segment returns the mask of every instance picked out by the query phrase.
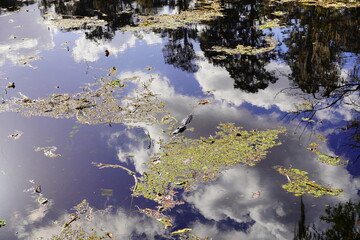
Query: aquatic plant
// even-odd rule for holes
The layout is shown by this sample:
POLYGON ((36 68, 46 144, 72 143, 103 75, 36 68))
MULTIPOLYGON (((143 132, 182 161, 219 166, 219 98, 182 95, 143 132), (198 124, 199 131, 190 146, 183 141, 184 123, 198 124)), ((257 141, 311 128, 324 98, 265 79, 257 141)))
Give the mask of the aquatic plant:
POLYGON ((340 194, 344 190, 340 189, 334 189, 330 186, 321 185, 313 181, 309 180, 308 176, 306 171, 302 171, 298 169, 292 168, 286 169, 282 167, 277 167, 276 170, 281 174, 287 177, 288 183, 281 186, 288 191, 294 193, 295 196, 301 196, 304 194, 309 194, 315 197, 320 197, 326 195, 333 195, 335 196, 340 194))
POLYGON ((230 48, 219 46, 214 46, 210 49, 208 50, 212 51, 217 52, 222 52, 231 55, 238 54, 251 55, 255 55, 260 54, 274 50, 277 45, 279 44, 275 39, 274 37, 268 37, 268 36, 264 38, 268 45, 268 47, 258 48, 253 47, 251 46, 237 45, 236 48, 230 48))
POLYGON ((138 31, 156 29, 174 29, 187 26, 191 24, 198 23, 205 21, 209 21, 217 17, 224 16, 221 12, 222 8, 219 0, 207 0, 203 1, 196 1, 196 8, 194 9, 183 11, 177 14, 161 15, 151 15, 147 16, 139 15, 138 18, 138 26, 129 26, 122 29, 124 31, 138 31))
POLYGON ((111 69, 106 77, 101 78, 95 83, 86 85, 81 92, 74 94, 53 94, 45 98, 31 99, 21 93, 21 97, 13 98, 0 105, 0 112, 8 111, 14 112, 18 112, 26 116, 40 116, 56 118, 76 118, 79 123, 86 124, 98 124, 105 123, 111 125, 111 123, 126 123, 130 125, 139 122, 144 122, 149 124, 157 122, 157 118, 160 113, 167 113, 164 109, 164 105, 148 87, 153 79, 149 79, 144 83, 140 83, 139 78, 135 77, 124 79, 114 79, 114 75, 116 71, 111 69), (128 84, 138 85, 138 88, 133 89, 134 94, 130 95, 122 94, 125 89, 127 90, 128 84))
POLYGON ((164 199, 170 199, 176 201, 173 193, 174 189, 181 188, 187 191, 194 189, 197 183, 210 181, 218 177, 224 169, 237 165, 253 166, 258 162, 264 159, 270 148, 281 144, 276 141, 279 134, 283 133, 286 129, 280 129, 260 131, 246 131, 229 123, 219 125, 219 130, 215 135, 207 138, 193 139, 182 136, 173 138, 167 143, 161 142, 162 147, 162 152, 152 157, 149 162, 148 170, 139 179, 136 189, 133 194, 135 196, 143 196, 164 205, 164 199))
POLYGON ((52 18, 48 19, 48 24, 56 27, 62 30, 68 30, 81 28, 88 27, 93 27, 104 26, 108 24, 105 20, 98 19, 93 17, 83 17, 81 18, 77 17, 75 18, 52 18))
POLYGON ((52 240, 58 240, 73 239, 90 240, 94 240, 109 239, 109 236, 106 234, 99 236, 99 235, 93 228, 90 232, 83 229, 82 227, 78 226, 72 226, 70 225, 63 229, 60 234, 56 235, 54 235, 49 239, 52 240))
POLYGON ((313 6, 315 6, 327 8, 355 8, 360 6, 360 3, 356 0, 270 0, 273 2, 283 3, 292 2, 296 2, 302 5, 313 6))

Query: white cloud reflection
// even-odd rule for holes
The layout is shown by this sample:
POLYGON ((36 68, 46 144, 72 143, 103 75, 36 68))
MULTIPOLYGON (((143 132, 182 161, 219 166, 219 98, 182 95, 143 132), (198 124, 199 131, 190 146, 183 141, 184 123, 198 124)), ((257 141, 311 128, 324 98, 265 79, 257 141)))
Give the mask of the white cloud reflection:
MULTIPOLYGON (((208 236, 217 239, 291 239, 294 235, 294 228, 300 217, 300 199, 282 189, 281 185, 286 183, 286 178, 275 171, 272 166, 279 165, 296 168, 310 172, 309 178, 323 184, 330 184, 335 188, 342 188, 344 192, 341 197, 326 197, 315 199, 308 197, 303 197, 307 210, 306 215, 308 223, 317 222, 319 214, 323 214, 325 204, 331 204, 357 197, 357 185, 352 179, 349 173, 342 167, 329 166, 315 160, 315 154, 306 149, 311 141, 309 134, 305 132, 301 138, 297 135, 293 135, 289 129, 289 135, 282 138, 283 147, 274 149, 267 159, 260 163, 260 167, 249 168, 245 167, 227 170, 218 181, 205 185, 186 195, 185 199, 195 207, 206 219, 218 221, 225 220, 229 218, 239 223, 246 222, 247 214, 256 222, 247 233, 234 230, 224 230, 217 228, 214 224, 195 222, 187 226, 194 228, 194 233, 202 237, 208 236), (253 193, 261 192, 259 198, 253 198, 253 193)), ((209 77, 215 77, 202 81, 203 90, 219 89, 215 92, 211 104, 204 106, 198 106, 194 111, 194 119, 189 126, 195 128, 195 133, 185 133, 195 136, 207 136, 212 133, 220 122, 233 122, 248 129, 255 128, 260 129, 273 128, 279 125, 278 114, 262 115, 254 115, 246 109, 236 106, 238 104, 246 99, 246 95, 237 90, 236 94, 222 86, 226 85, 220 77, 219 73, 209 71, 209 77), (224 98, 235 105, 229 104, 223 101, 215 101, 224 98)), ((192 111, 192 107, 200 99, 176 93, 166 77, 142 72, 126 73, 120 74, 120 78, 131 76, 139 76, 143 79, 153 78, 150 88, 164 102, 170 112, 180 120, 192 111)), ((142 172, 146 155, 141 153, 142 146, 129 146, 132 152, 139 152, 141 157, 132 159, 137 169, 142 172)), ((273 86, 269 93, 259 94, 260 99, 254 100, 257 105, 268 108, 270 104, 266 99, 278 90, 273 86)), ((141 125, 155 138, 164 138, 162 131, 154 126, 141 125)), ((277 98, 275 104, 284 110, 291 100, 287 98, 277 98)), ((324 142, 319 148, 325 153, 333 154, 324 142)), ((117 155, 122 157, 128 154, 119 150, 117 155)))
POLYGON ((53 48, 55 44, 54 43, 51 35, 41 19, 40 12, 32 9, 29 11, 19 11, 16 15, 16 19, 13 15, 5 16, 0 19, 0 25, 3 26, 0 36, 0 66, 2 66, 8 61, 15 65, 25 65, 21 62, 18 61, 21 59, 27 59, 33 57, 37 57, 42 51, 53 48))
MULTIPOLYGON (((122 52, 130 48, 134 48, 139 40, 135 35, 127 32, 121 33, 118 32, 115 36, 111 41, 101 40, 93 41, 95 40, 88 39, 82 34, 75 42, 75 46, 73 50, 73 57, 76 62, 86 61, 93 62, 99 60, 100 56, 103 56, 105 49, 109 51, 111 55, 116 57, 122 52)), ((142 40, 146 42, 146 44, 150 45, 154 44, 158 44, 162 42, 161 38, 153 33, 142 34, 142 40)))
MULTIPOLYGON (((71 223, 72 229, 77 229, 77 227, 81 227, 88 234, 94 231, 96 232, 98 237, 105 237, 107 233, 111 233, 114 239, 135 239, 140 236, 143 239, 154 239, 156 235, 164 233, 164 230, 161 225, 157 221, 139 213, 127 214, 121 208, 114 212, 109 211, 112 209, 107 209, 103 210, 95 210, 93 211, 90 219, 81 218, 71 223)), ((47 221, 48 224, 39 227, 35 225, 30 226, 36 222, 30 222, 29 217, 19 215, 15 216, 17 226, 15 230, 18 231, 18 238, 27 240, 42 239, 47 239, 53 236, 59 235, 62 232, 64 224, 71 219, 70 213, 63 213, 54 221, 47 221)))

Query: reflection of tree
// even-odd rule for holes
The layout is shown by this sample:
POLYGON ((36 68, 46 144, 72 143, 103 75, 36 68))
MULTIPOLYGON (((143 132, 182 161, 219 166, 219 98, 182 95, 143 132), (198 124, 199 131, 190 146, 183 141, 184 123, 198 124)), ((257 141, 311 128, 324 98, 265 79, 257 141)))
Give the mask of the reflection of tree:
POLYGON ((360 202, 354 203, 351 201, 344 203, 340 203, 335 206, 328 206, 325 210, 325 215, 320 216, 321 221, 327 224, 327 229, 322 230, 318 229, 315 225, 311 228, 300 222, 305 219, 305 214, 303 211, 303 202, 301 206, 302 212, 301 220, 298 223, 302 225, 301 229, 300 226, 295 233, 294 240, 332 240, 347 239, 351 240, 360 239, 359 219, 360 213, 360 202))
POLYGON ((309 239, 310 240, 311 238, 309 235, 309 226, 308 228, 305 224, 306 215, 305 214, 305 206, 301 195, 300 200, 301 200, 300 205, 300 214, 301 212, 300 218, 298 222, 298 224, 295 228, 295 233, 294 240, 305 240, 309 239))
POLYGON ((358 26, 359 22, 357 9, 326 9, 313 7, 303 8, 299 8, 294 5, 289 10, 288 15, 283 19, 292 27, 288 29, 287 36, 283 41, 287 45, 288 51, 282 55, 284 59, 289 65, 292 71, 290 77, 293 82, 293 88, 287 92, 292 95, 299 86, 304 93, 299 93, 306 101, 298 106, 297 113, 302 117, 316 120, 317 113, 324 110, 328 111, 340 107, 351 110, 352 118, 341 128, 345 137, 342 142, 341 150, 343 155, 347 155, 360 147, 358 121, 359 121, 360 103, 359 95, 360 91, 360 44, 357 39, 358 26), (294 19, 299 19, 296 24, 292 24, 294 19))
POLYGON ((277 79, 274 74, 265 69, 265 65, 275 58, 275 54, 267 53, 255 55, 247 55, 243 54, 231 55, 223 55, 222 53, 207 51, 214 46, 218 46, 230 48, 234 48, 238 45, 250 46, 256 48, 266 47, 267 45, 264 32, 254 27, 260 23, 264 15, 264 6, 262 1, 231 1, 226 3, 226 8, 224 11, 224 17, 212 21, 202 34, 200 38, 201 47, 205 52, 205 56, 216 65, 222 66, 226 68, 230 75, 235 80, 234 87, 250 92, 256 92, 260 89, 265 89, 270 83, 274 83, 277 79))
POLYGON ((191 72, 195 72, 200 68, 194 62, 197 58, 196 53, 195 53, 191 39, 195 39, 197 35, 197 31, 193 29, 183 28, 180 28, 172 30, 168 30, 162 34, 168 36, 168 41, 163 48, 163 52, 166 64, 170 64, 184 71, 191 72))
POLYGON ((306 8, 306 11, 302 8, 295 7, 290 10, 287 20, 292 27, 288 30, 288 37, 284 41, 288 48, 284 58, 288 63, 292 71, 291 77, 295 84, 301 88, 304 92, 315 94, 320 92, 320 96, 329 97, 332 91, 336 90, 343 79, 341 78, 342 68, 346 62, 346 58, 343 56, 343 52, 360 52, 360 44, 354 33, 358 31, 358 12, 354 9, 332 10, 312 7, 306 8), (294 18, 300 21, 296 24, 291 24, 294 18))
POLYGON ((7 0, 0 0, 0 13, 2 13, 4 11, 14 11, 18 10, 22 7, 28 5, 34 4, 34 2, 33 0, 25 1, 7 0))

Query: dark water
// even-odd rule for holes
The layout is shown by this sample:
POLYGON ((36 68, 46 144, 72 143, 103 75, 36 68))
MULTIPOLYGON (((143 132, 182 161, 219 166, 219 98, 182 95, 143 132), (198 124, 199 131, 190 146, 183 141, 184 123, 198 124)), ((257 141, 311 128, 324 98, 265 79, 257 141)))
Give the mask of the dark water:
MULTIPOLYGON (((202 238, 225 239, 301 239, 307 227, 315 224, 318 229, 330 229, 334 221, 320 221, 319 217, 325 214, 325 206, 349 201, 359 203, 360 148, 359 106, 360 18, 359 9, 337 9, 291 4, 272 4, 259 1, 222 1, 224 17, 215 19, 208 22, 175 29, 159 29, 142 32, 121 31, 123 27, 136 24, 137 18, 131 13, 154 14, 174 13, 194 7, 191 1, 81 1, 0 1, 0 80, 1 100, 4 104, 13 97, 24 95, 30 98, 46 97, 54 93, 78 93, 84 86, 107 74, 106 70, 115 67, 119 78, 135 76, 146 79, 154 78, 150 88, 165 104, 168 109, 179 121, 194 110, 193 131, 185 131, 184 135, 196 138, 213 134, 219 122, 232 122, 249 130, 274 128, 285 125, 288 129, 287 134, 281 137, 282 145, 271 150, 267 158, 254 167, 237 167, 227 170, 217 181, 198 186, 197 190, 181 195, 186 203, 170 211, 176 222, 173 229, 167 231, 155 220, 137 212, 137 208, 154 207, 154 202, 140 198, 131 198, 132 177, 120 169, 98 169, 90 163, 97 162, 120 164, 140 173, 145 171, 147 158, 160 148, 156 144, 149 150, 144 129, 153 139, 168 138, 159 128, 141 123, 129 130, 125 124, 79 124, 75 118, 59 119, 34 116, 30 117, 4 111, 0 115, 0 219, 6 220, 6 226, 0 228, 0 239, 46 239, 61 232, 63 224, 71 219, 72 207, 86 199, 93 208, 92 220, 81 222, 85 229, 95 228, 102 237, 107 232, 112 233, 115 239, 160 239, 177 229, 192 228, 194 234, 202 238), (342 195, 314 198, 308 194, 298 198, 280 187, 288 181, 272 168, 277 165, 296 168, 309 172, 309 177, 320 183, 343 189, 342 195), (95 16, 108 22, 106 26, 61 29, 48 20, 58 16, 95 16), (238 44, 260 48, 267 47, 266 36, 273 36, 280 43, 273 51, 252 55, 243 54, 227 55, 209 50, 214 46, 235 48, 238 44), (321 152, 348 160, 346 166, 331 166, 316 161, 314 153, 306 149, 315 139, 316 133, 325 136, 329 141, 320 144, 321 152), (295 104, 310 102, 316 107, 300 114, 290 114, 296 110, 295 104), (57 158, 49 158, 35 148, 56 146, 57 158), (48 199, 48 204, 39 204, 33 188, 41 184, 43 197, 48 199), (261 29, 254 27, 278 18, 281 27, 261 29), (205 98, 211 100, 210 104, 199 106, 197 102, 205 98), (17 139, 7 137, 17 131, 24 133, 17 139), (31 62, 30 57, 42 57, 31 62), (15 88, 7 87, 14 81, 15 88), (20 59, 28 59, 25 65, 20 59), (105 49, 111 53, 106 57, 105 49)), ((359 207, 352 206, 355 215, 342 225, 343 232, 359 233, 359 207)), ((326 239, 341 239, 336 235, 328 235, 326 239)), ((341 219, 350 216, 350 209, 341 219)))

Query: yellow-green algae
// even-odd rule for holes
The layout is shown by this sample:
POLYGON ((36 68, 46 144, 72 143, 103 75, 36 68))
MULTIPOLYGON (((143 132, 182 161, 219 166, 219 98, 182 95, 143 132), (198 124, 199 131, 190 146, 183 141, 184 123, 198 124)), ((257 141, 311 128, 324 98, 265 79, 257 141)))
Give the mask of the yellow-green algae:
POLYGON ((193 139, 182 136, 173 138, 170 142, 163 143, 162 152, 151 158, 147 172, 140 178, 133 196, 143 196, 159 203, 163 205, 164 196, 173 195, 171 192, 178 188, 182 188, 186 191, 194 189, 195 185, 200 182, 206 182, 214 179, 218 177, 224 169, 237 165, 253 166, 258 162, 264 159, 270 148, 280 144, 277 140, 279 134, 283 133, 286 130, 282 128, 278 129, 261 131, 246 131, 229 123, 219 125, 219 130, 215 136, 211 136, 207 138, 193 139))
POLYGON ((315 6, 327 8, 355 8, 360 7, 360 2, 357 0, 270 0, 273 2, 284 3, 291 2, 295 2, 300 4, 303 5, 315 6))
POLYGON ((327 154, 322 153, 318 148, 319 146, 319 144, 315 143, 311 143, 307 149, 313 152, 317 155, 319 161, 326 164, 330 165, 337 166, 345 165, 345 161, 344 161, 338 156, 334 156, 327 154))
POLYGON ((78 122, 82 124, 121 123, 133 124, 137 122, 153 123, 157 122, 157 116, 161 113, 165 113, 163 102, 159 101, 155 94, 150 91, 148 87, 153 79, 148 79, 147 83, 141 83, 138 77, 123 79, 112 79, 113 74, 109 72, 110 76, 102 78, 94 84, 87 84, 80 93, 72 94, 65 93, 61 94, 53 94, 45 98, 41 98, 31 99, 22 94, 22 96, 17 98, 13 98, 0 105, 0 112, 9 111, 14 112, 18 112, 26 116, 40 116, 56 118, 76 118, 78 122), (140 87, 134 89, 134 94, 130 95, 123 94, 123 92, 131 83, 140 87))
POLYGON ((275 48, 279 43, 276 41, 274 37, 265 36, 265 40, 269 46, 261 48, 256 48, 251 46, 237 45, 236 48, 229 48, 221 46, 215 46, 210 49, 210 51, 220 52, 225 53, 231 55, 237 54, 252 55, 256 55, 271 51, 275 49, 275 48))
POLYGON ((156 29, 174 29, 187 26, 190 24, 199 23, 205 21, 209 21, 217 17, 224 16, 221 12, 222 8, 219 0, 208 0, 204 1, 196 1, 196 8, 194 9, 182 11, 177 14, 152 15, 148 16, 140 15, 138 17, 138 25, 133 27, 134 26, 129 26, 122 29, 124 31, 134 31, 156 29))
POLYGON ((320 197, 326 195, 333 195, 335 196, 340 194, 344 190, 340 189, 334 189, 330 186, 327 186, 319 184, 314 181, 309 180, 308 176, 306 171, 298 170, 300 169, 291 168, 287 169, 282 167, 277 167, 277 171, 281 174, 287 177, 288 183, 281 186, 289 192, 293 192, 295 196, 301 196, 304 194, 309 194, 315 197, 320 197))

